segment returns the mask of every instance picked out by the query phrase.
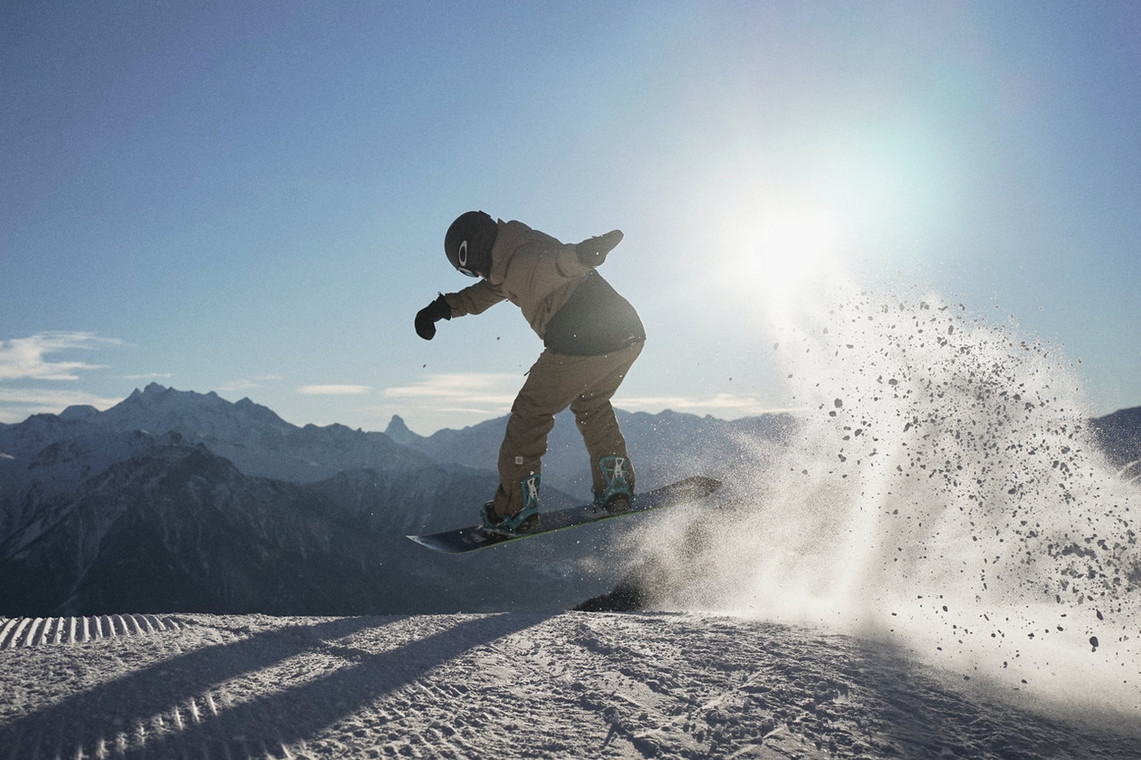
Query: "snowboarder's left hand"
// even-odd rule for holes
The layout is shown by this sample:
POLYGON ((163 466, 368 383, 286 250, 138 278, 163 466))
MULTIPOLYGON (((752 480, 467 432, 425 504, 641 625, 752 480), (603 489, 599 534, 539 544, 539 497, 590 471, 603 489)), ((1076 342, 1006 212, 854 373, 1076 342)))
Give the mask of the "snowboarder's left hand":
POLYGON ((609 252, 620 243, 624 236, 620 230, 612 230, 604 235, 593 237, 576 244, 576 254, 581 263, 592 268, 600 266, 605 260, 609 252))

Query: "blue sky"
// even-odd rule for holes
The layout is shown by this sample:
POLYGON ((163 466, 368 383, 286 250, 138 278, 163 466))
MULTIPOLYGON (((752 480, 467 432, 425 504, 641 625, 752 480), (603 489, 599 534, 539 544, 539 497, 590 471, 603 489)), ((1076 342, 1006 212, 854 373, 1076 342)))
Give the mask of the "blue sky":
POLYGON ((1022 334, 1060 344, 1079 369, 1095 414, 1141 404, 1141 139, 1141 5, 1133 2, 940 3, 654 2, 6 3, 0 21, 0 422, 84 402, 104 408, 150 382, 266 404, 295 424, 338 422, 375 431, 398 412, 417 433, 466 425, 503 413, 542 346, 511 304, 443 325, 430 344, 414 335, 411 317, 437 294, 470 283, 446 264, 441 239, 452 218, 470 208, 525 222, 569 242, 620 227, 627 235, 602 272, 640 310, 650 341, 616 401, 630 410, 674 409, 729 418, 787 407, 791 397, 772 362, 772 309, 839 272, 874 287, 927 289, 983 314, 1011 316, 1022 334))

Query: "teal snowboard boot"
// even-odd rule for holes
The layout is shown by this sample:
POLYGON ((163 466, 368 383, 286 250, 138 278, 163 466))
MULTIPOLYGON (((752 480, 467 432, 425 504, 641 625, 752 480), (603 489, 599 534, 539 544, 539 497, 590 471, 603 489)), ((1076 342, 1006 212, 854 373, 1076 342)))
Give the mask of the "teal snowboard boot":
POLYGON ((605 510, 610 513, 618 513, 629 510, 633 494, 634 472, 631 464, 627 458, 613 455, 601 457, 598 464, 604 483, 603 492, 595 494, 594 508, 605 510))

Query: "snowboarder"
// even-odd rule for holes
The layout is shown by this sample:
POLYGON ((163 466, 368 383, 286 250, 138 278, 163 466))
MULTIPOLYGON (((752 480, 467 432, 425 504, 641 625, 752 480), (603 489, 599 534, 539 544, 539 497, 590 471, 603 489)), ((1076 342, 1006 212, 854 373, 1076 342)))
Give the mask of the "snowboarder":
POLYGON ((447 258, 458 271, 481 281, 459 291, 441 295, 415 315, 417 335, 430 341, 436 334, 436 322, 483 311, 506 299, 516 304, 545 345, 514 402, 498 458, 499 486, 492 500, 481 508, 483 530, 510 535, 538 530, 541 460, 557 413, 570 406, 591 460, 595 505, 613 513, 628 508, 636 477, 610 400, 642 350, 646 332, 636 311, 596 270, 624 236, 618 229, 576 244, 565 244, 520 222, 496 220, 480 210, 460 215, 450 226, 443 241, 447 258))

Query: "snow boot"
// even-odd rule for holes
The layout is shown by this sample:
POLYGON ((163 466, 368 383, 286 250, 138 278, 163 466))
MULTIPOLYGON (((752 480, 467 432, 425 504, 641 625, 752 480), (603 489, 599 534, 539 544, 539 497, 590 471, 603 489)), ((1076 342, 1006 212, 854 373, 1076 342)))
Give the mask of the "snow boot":
POLYGON ((633 493, 634 475, 632 465, 626 457, 609 455, 601 458, 598 463, 604 484, 603 492, 595 494, 594 507, 612 513, 618 513, 629 510, 633 493))
POLYGON ((517 514, 500 517, 494 509, 494 501, 488 501, 481 509, 481 529, 484 533, 508 536, 522 535, 536 532, 539 528, 539 501, 538 494, 540 483, 540 474, 533 474, 521 483, 523 506, 517 514))

